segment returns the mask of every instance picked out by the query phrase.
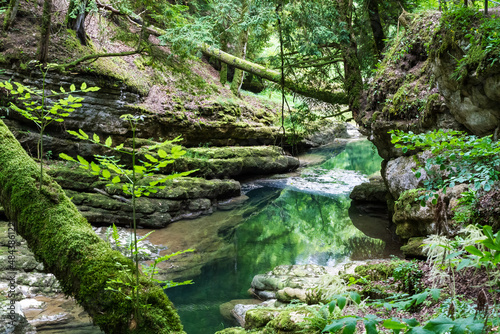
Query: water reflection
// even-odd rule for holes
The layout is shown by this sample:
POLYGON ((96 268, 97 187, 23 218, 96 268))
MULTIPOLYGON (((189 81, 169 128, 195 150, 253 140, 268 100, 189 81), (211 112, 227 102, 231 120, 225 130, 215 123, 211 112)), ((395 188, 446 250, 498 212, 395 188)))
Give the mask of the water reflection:
MULTIPOLYGON (((217 219, 219 226, 216 237, 224 243, 224 253, 216 256, 217 260, 203 267, 200 275, 194 278, 196 284, 168 290, 168 294, 178 309, 188 334, 212 333, 226 326, 231 326, 220 316, 218 305, 231 300, 247 297, 247 290, 254 275, 268 271, 278 265, 313 263, 323 265, 333 265, 347 259, 361 259, 381 257, 387 254, 386 242, 369 236, 361 231, 353 224, 349 215, 350 201, 348 194, 355 185, 367 181, 367 176, 379 172, 381 160, 371 144, 367 140, 350 143, 342 149, 334 148, 316 150, 313 154, 325 156, 321 165, 307 168, 302 173, 304 177, 290 177, 277 180, 259 180, 247 186, 249 199, 242 207, 202 219, 197 225, 202 230, 204 220, 217 219), (225 224, 223 216, 232 217, 232 224, 225 224), (272 199, 266 201, 261 198, 272 199)), ((366 215, 362 220, 362 224, 370 224, 366 215)))

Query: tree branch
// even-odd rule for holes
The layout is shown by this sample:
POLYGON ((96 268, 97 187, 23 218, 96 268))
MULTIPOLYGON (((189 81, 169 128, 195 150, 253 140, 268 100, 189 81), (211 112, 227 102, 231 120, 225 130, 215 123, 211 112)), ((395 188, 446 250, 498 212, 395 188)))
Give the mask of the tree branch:
POLYGON ((72 62, 65 64, 58 64, 53 66, 53 68, 61 69, 65 69, 69 67, 73 67, 85 61, 90 60, 95 60, 99 58, 108 57, 118 57, 131 55, 141 53, 143 52, 143 49, 135 49, 137 50, 128 51, 113 53, 97 53, 89 55, 84 56, 72 62))

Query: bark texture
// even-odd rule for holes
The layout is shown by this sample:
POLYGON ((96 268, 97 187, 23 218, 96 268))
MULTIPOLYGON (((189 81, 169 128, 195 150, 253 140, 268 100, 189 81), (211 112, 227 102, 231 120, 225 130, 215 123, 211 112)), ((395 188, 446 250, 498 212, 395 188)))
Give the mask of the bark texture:
POLYGON ((51 15, 52 7, 52 0, 44 0, 43 12, 41 30, 40 46, 38 52, 38 59, 42 64, 46 64, 48 56, 48 50, 50 38, 51 15))
POLYGON ((132 319, 133 311, 132 301, 128 297, 131 292, 125 284, 122 289, 123 294, 105 289, 110 286, 109 279, 131 282, 124 269, 134 272, 134 266, 131 260, 114 250, 94 233, 90 225, 67 197, 59 185, 44 173, 41 190, 38 189, 39 168, 22 148, 4 123, 0 119, 0 203, 4 208, 8 218, 16 225, 17 233, 26 239, 37 260, 42 262, 46 270, 54 274, 59 281, 63 290, 67 295, 72 296, 82 305, 100 328, 106 333, 155 333, 184 333, 178 316, 161 287, 141 276, 139 289, 141 303, 150 305, 148 309, 140 308, 142 315, 139 321, 132 319))
POLYGON ((381 58, 381 54, 385 46, 385 42, 384 41, 386 37, 385 36, 381 22, 378 7, 378 0, 369 0, 368 5, 368 12, 370 20, 370 24, 374 39, 377 51, 378 57, 381 58))
POLYGON ((7 31, 10 27, 14 21, 17 14, 18 9, 20 1, 21 0, 10 0, 9 5, 4 17, 3 28, 4 31, 7 31))
POLYGON ((363 89, 363 84, 358 56, 357 55, 357 45, 352 25, 353 0, 340 0, 337 4, 341 22, 346 23, 346 28, 349 32, 350 39, 348 43, 341 45, 342 55, 344 59, 344 88, 348 96, 348 105, 355 119, 359 113, 361 96, 363 89))

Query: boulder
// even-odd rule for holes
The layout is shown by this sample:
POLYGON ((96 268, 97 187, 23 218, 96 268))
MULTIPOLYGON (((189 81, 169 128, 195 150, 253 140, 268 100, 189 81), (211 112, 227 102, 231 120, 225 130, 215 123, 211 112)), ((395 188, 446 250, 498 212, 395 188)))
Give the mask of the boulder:
POLYGON ((363 183, 354 187, 349 197, 353 200, 359 202, 367 202, 386 203, 386 198, 388 191, 387 187, 383 181, 382 177, 375 177, 371 179, 370 178, 370 182, 363 183))
POLYGON ((275 296, 279 301, 286 302, 296 299, 309 303, 319 299, 320 300, 330 295, 332 295, 344 285, 336 274, 338 270, 334 268, 309 264, 307 265, 285 265, 279 266, 267 273, 254 276, 251 285, 253 293, 261 298, 268 296, 275 296))

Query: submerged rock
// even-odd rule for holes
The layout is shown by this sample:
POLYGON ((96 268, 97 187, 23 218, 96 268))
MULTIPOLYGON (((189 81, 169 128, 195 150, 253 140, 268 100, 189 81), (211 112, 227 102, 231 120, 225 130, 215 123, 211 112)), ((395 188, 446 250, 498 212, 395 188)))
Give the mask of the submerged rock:
POLYGON ((337 275, 338 269, 324 266, 308 264, 309 265, 286 265, 278 266, 268 273, 256 275, 252 280, 251 287, 253 293, 261 298, 265 298, 274 294, 279 301, 285 302, 289 302, 295 298, 304 302, 311 302, 315 300, 321 300, 322 296, 332 294, 343 287, 343 283, 339 279, 337 275))

